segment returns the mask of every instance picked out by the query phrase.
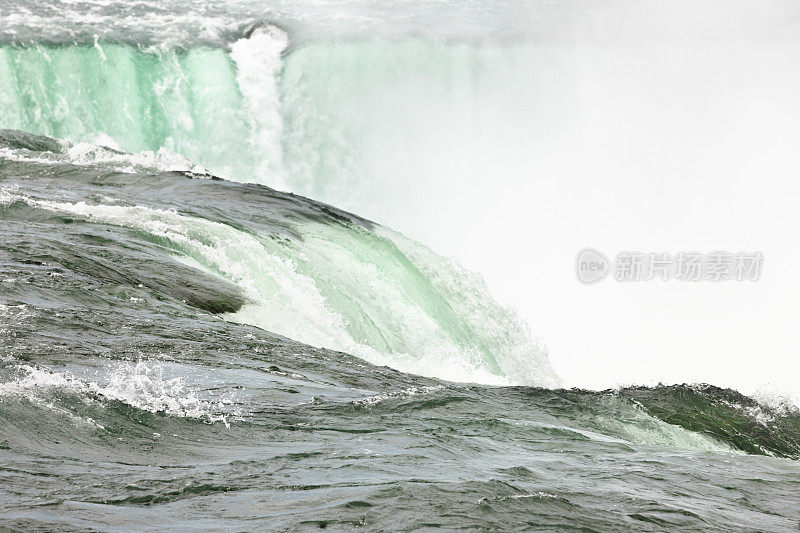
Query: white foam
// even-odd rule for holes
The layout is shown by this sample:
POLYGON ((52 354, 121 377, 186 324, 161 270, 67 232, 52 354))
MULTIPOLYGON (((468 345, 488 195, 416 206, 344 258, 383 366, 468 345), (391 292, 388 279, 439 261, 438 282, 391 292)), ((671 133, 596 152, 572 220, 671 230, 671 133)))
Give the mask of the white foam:
POLYGON ((443 386, 412 387, 397 391, 372 396, 361 399, 354 402, 355 404, 368 406, 380 403, 392 399, 416 396, 417 395, 425 395, 443 389, 443 386))
POLYGON ((285 32, 273 26, 267 25, 255 30, 249 38, 241 39, 231 46, 231 56, 237 67, 237 83, 243 98, 243 106, 250 130, 250 147, 249 152, 254 159, 260 162, 255 170, 261 182, 281 190, 289 190, 283 176, 282 147, 283 126, 280 111, 280 97, 278 78, 282 64, 281 56, 288 44, 288 37, 285 32))
MULTIPOLYGON (((16 336, 17 331, 20 325, 33 315, 26 304, 10 305, 0 303, 0 336, 8 336, 12 337, 16 336)), ((1 279, 2 283, 9 284, 17 282, 12 278, 1 279)))
POLYGON ((439 256, 427 247, 412 240, 397 232, 379 226, 375 231, 396 245, 427 278, 469 328, 488 348, 502 372, 511 383, 555 387, 560 385, 560 380, 550 365, 546 346, 539 337, 535 335, 528 324, 519 317, 513 309, 503 307, 494 301, 482 277, 475 273, 467 270, 453 260, 439 256))
POLYGON ((196 174, 207 174, 207 169, 195 164, 186 157, 171 152, 165 148, 161 148, 157 152, 149 151, 143 151, 136 154, 131 154, 120 152, 112 148, 86 143, 77 143, 66 150, 67 162, 78 165, 85 166, 101 165, 125 172, 141 172, 145 171, 158 172, 181 171, 192 172, 196 174))
POLYGON ((109 137, 101 136, 97 139, 105 145, 80 142, 73 144, 64 142, 62 153, 48 152, 38 152, 22 149, 13 149, 6 147, 0 147, 0 159, 22 162, 51 165, 68 164, 83 166, 100 166, 125 173, 148 172, 168 172, 172 171, 191 172, 197 175, 207 175, 208 171, 203 167, 194 163, 186 157, 172 152, 166 148, 162 148, 155 152, 151 151, 144 151, 134 154, 121 152, 113 147, 119 145, 109 137))
POLYGON ((793 395, 785 389, 786 387, 777 388, 776 386, 763 385, 752 394, 752 398, 762 405, 774 410, 776 414, 783 415, 797 413, 800 409, 798 406, 798 397, 793 395))
POLYGON ((199 398, 197 392, 189 389, 181 377, 166 378, 163 366, 157 363, 141 361, 136 363, 119 365, 110 375, 106 384, 89 383, 89 388, 98 394, 108 399, 117 400, 140 409, 156 413, 162 412, 170 415, 189 418, 204 419, 210 422, 219 421, 229 425, 226 415, 216 412, 224 405, 199 398))
POLYGON ((227 427, 229 413, 219 412, 225 407, 224 402, 213 402, 199 397, 197 391, 188 388, 181 377, 166 377, 164 368, 161 363, 150 361, 141 361, 136 363, 121 363, 111 366, 107 374, 96 381, 79 378, 68 372, 57 372, 46 368, 27 365, 16 365, 16 378, 0 384, 0 397, 18 396, 61 413, 66 413, 85 421, 86 417, 80 417, 56 405, 57 399, 52 396, 53 391, 66 392, 82 396, 86 402, 115 400, 142 410, 186 418, 202 419, 211 422, 222 421, 227 427))

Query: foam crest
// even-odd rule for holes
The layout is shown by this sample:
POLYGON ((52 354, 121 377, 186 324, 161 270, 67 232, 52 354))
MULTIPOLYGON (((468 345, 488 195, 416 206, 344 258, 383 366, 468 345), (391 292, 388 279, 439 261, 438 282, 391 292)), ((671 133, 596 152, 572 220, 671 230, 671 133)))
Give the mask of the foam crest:
POLYGON ((165 172, 176 171, 191 172, 195 174, 206 174, 207 170, 181 155, 172 153, 167 148, 162 148, 155 152, 151 151, 145 151, 134 154, 129 154, 104 146, 87 143, 77 143, 66 150, 66 162, 73 164, 84 166, 103 165, 124 172, 165 172))
MULTIPOLYGON (((14 149, 6 147, 0 147, 0 159, 28 163, 51 165, 70 164, 80 166, 98 166, 124 173, 171 172, 171 171, 190 172, 196 175, 204 175, 209 173, 206 169, 183 156, 170 152, 167 148, 162 148, 155 152, 151 151, 144 151, 134 154, 125 153, 107 146, 82 142, 74 144, 63 142, 63 152, 49 152, 45 151, 37 152, 24 149, 14 149)), ((112 140, 106 138, 105 143, 112 140)))
POLYGON ((16 365, 13 369, 13 377, 0 385, 0 397, 18 396, 50 409, 100 426, 89 418, 80 417, 58 405, 57 393, 80 395, 86 402, 99 401, 103 403, 117 401, 141 410, 184 418, 200 419, 211 423, 223 422, 227 427, 231 413, 226 401, 214 401, 200 398, 197 391, 189 388, 181 377, 166 377, 164 368, 160 363, 149 361, 140 361, 136 363, 124 363, 112 365, 106 376, 93 380, 82 379, 66 371, 62 372, 53 371, 46 368, 27 365, 16 365))

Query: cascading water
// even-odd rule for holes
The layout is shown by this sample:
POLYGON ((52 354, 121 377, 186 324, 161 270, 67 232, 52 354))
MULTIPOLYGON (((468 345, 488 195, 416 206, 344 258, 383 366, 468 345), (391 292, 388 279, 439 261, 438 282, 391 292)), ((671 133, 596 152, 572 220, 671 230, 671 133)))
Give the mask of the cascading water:
POLYGON ((194 48, 183 52, 168 46, 137 47, 97 42, 93 45, 16 47, 0 45, 0 75, 5 82, 0 88, 0 121, 4 126, 79 142, 100 144, 130 152, 167 150, 184 156, 220 175, 244 181, 260 181, 281 187, 282 171, 281 124, 277 78, 287 37, 281 30, 268 26, 254 31, 250 37, 234 43, 230 52, 219 48, 194 48))
POLYGON ((133 228, 178 254, 178 259, 238 285, 251 302, 227 319, 252 324, 299 341, 356 355, 374 364, 390 366, 408 372, 458 381, 503 384, 558 385, 558 380, 549 365, 545 350, 516 315, 492 302, 481 279, 398 234, 382 228, 373 229, 345 222, 335 224, 307 221, 289 226, 296 238, 278 238, 272 233, 251 233, 229 225, 181 215, 174 211, 114 205, 41 201, 0 188, 0 205, 21 202, 39 208, 74 215, 96 222, 133 228))
POLYGON ((723 531, 796 529, 800 415, 790 397, 748 397, 734 390, 699 384, 563 389, 544 345, 524 320, 489 294, 515 302, 561 353, 553 360, 567 383, 605 387, 620 383, 701 381, 730 386, 736 374, 792 377, 793 366, 770 362, 792 346, 793 251, 780 228, 792 227, 795 197, 791 175, 799 83, 789 66, 797 62, 796 3, 780 0, 621 2, 302 0, 84 0, 4 0, 0 16, 0 530, 274 529, 638 531, 644 529, 723 531), (569 264, 577 248, 636 245, 770 247, 770 276, 755 284, 579 285, 569 264), (440 254, 442 250, 481 268, 488 281, 440 254), (768 212, 748 218, 730 216, 756 204, 768 212))

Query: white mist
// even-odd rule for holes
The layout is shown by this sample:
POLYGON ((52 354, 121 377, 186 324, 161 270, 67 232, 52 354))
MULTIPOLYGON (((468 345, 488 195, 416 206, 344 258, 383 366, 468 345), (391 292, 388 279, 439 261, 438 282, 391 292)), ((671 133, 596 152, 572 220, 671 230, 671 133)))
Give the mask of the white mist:
POLYGON ((285 61, 284 73, 287 160, 304 161, 289 172, 291 190, 339 205, 402 231, 482 272, 499 299, 518 307, 547 343, 555 369, 571 385, 600 388, 633 383, 708 382, 752 392, 765 387, 799 395, 796 332, 800 255, 796 242, 800 132, 800 8, 780 3, 672 3, 668 6, 623 2, 575 9, 549 26, 531 7, 518 12, 532 21, 530 35, 521 41, 462 44, 438 42, 311 44, 285 61), (716 283, 645 282, 625 284, 609 280, 588 288, 577 281, 573 265, 576 253, 588 245, 613 256, 620 251, 663 252, 729 250, 761 251, 765 256, 761 281, 716 283), (307 134, 316 117, 339 142, 337 146, 319 145, 307 134), (305 152, 319 155, 316 162, 291 157, 305 152))

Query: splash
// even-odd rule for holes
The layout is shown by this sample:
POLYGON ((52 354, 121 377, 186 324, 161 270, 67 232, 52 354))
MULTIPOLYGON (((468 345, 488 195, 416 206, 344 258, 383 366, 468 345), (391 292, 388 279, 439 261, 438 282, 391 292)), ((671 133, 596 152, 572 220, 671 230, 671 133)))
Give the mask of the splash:
POLYGON ((189 388, 180 376, 167 377, 164 367, 161 363, 150 361, 140 361, 136 363, 120 363, 111 365, 106 375, 94 380, 82 379, 67 371, 59 372, 42 367, 19 365, 11 366, 11 378, 0 384, 0 397, 16 396, 24 398, 34 403, 101 428, 94 420, 76 415, 58 404, 57 394, 72 394, 80 396, 86 401, 99 401, 106 404, 111 401, 117 401, 141 410, 184 418, 192 418, 212 422, 221 422, 228 426, 231 413, 224 401, 214 401, 200 398, 198 392, 189 388))

